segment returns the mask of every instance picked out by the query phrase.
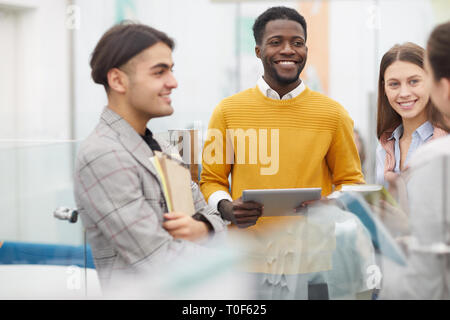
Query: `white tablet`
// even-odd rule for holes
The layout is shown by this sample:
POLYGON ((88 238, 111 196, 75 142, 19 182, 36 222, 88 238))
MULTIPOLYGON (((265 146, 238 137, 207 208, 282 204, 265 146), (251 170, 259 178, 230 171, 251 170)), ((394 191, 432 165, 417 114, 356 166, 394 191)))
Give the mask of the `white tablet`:
POLYGON ((242 199, 244 202, 248 201, 252 201, 260 203, 264 206, 263 216, 279 216, 298 215, 295 211, 296 208, 306 201, 313 200, 319 200, 321 197, 321 188, 294 188, 290 189, 266 189, 244 190, 242 194, 242 199))

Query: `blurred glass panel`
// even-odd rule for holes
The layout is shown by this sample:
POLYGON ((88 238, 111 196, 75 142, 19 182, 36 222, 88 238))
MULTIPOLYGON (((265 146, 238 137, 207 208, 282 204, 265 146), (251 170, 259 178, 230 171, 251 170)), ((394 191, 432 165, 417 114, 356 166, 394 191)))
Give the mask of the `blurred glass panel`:
POLYGON ((81 224, 71 224, 57 220, 53 216, 53 211, 60 206, 74 208, 72 168, 74 161, 74 151, 77 143, 66 142, 60 143, 5 142, 0 144, 0 161, 2 165, 0 169, 0 217, 0 239, 14 241, 79 245, 83 244, 83 234, 81 224))
MULTIPOLYGON (((369 233, 357 216, 334 205, 317 203, 304 210, 299 216, 284 217, 273 219, 271 224, 265 224, 266 228, 260 228, 247 238, 243 237, 237 250, 242 253, 243 259, 239 269, 251 279, 253 284, 251 292, 256 299, 359 299, 360 295, 368 292, 367 299, 371 299, 371 290, 376 287, 367 282, 369 269, 376 266, 374 249, 369 233)), ((240 229, 236 228, 230 232, 232 239, 238 235, 240 229)))
POLYGON ((74 158, 77 143, 73 142, 11 141, 2 141, 0 145, 0 174, 1 178, 0 183, 0 266, 1 298, 81 298, 101 294, 89 247, 85 245, 83 228, 81 224, 55 218, 53 213, 57 207, 75 208, 72 177, 74 158))

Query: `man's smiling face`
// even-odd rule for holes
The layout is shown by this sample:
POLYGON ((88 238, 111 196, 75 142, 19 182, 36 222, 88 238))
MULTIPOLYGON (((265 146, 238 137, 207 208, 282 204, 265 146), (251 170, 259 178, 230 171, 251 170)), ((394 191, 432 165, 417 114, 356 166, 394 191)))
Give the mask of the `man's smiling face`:
POLYGON ((150 119, 153 118, 171 115, 174 111, 171 105, 171 99, 170 94, 178 85, 173 73, 172 51, 164 42, 159 42, 140 53, 131 59, 123 69, 127 70, 129 81, 126 95, 130 108, 150 119))
POLYGON ((307 57, 307 49, 305 41, 305 35, 302 25, 295 21, 282 19, 270 21, 266 24, 264 34, 260 45, 256 45, 255 51, 258 58, 262 60, 264 71, 264 80, 272 87, 282 87, 292 84, 297 85, 300 83, 299 76, 305 65, 307 57))

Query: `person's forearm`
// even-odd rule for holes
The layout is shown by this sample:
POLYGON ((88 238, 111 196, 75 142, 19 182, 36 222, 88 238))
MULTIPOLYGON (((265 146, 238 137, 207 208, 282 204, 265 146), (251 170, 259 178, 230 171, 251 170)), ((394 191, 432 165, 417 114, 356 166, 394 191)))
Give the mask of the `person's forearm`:
POLYGON ((197 213, 192 216, 195 220, 202 222, 207 226, 208 232, 209 233, 214 233, 214 229, 211 223, 205 216, 200 213, 197 213))
POLYGON ((223 220, 224 219, 233 222, 233 217, 232 202, 226 199, 222 199, 224 200, 220 200, 218 204, 218 210, 223 220))

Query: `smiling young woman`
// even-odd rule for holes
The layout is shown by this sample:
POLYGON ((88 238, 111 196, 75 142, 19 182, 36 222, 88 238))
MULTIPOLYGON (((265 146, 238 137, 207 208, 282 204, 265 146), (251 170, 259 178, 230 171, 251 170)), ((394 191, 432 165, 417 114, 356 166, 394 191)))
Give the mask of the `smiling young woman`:
MULTIPOLYGON (((450 248, 450 212, 449 208, 450 164, 450 135, 422 145, 414 154, 409 162, 409 169, 400 176, 399 183, 403 185, 404 196, 407 200, 409 234, 409 238, 415 240, 413 245, 409 247, 406 267, 393 264, 383 264, 383 285, 380 292, 379 299, 401 299, 428 300, 435 299, 448 300, 450 296, 450 256, 447 252, 450 248)), ((427 44, 427 56, 425 60, 425 68, 428 72, 428 79, 431 98, 444 117, 443 125, 448 127, 450 114, 450 21, 436 27, 431 34, 427 44)))
POLYGON ((430 99, 430 90, 427 84, 427 75, 424 69, 424 61, 425 49, 411 42, 400 45, 396 45, 384 54, 380 64, 380 71, 378 85, 378 101, 377 134, 380 143, 377 149, 376 182, 387 187, 394 181, 397 175, 407 167, 410 157, 418 147, 428 141, 447 134, 440 126, 438 120, 439 116, 430 99))

